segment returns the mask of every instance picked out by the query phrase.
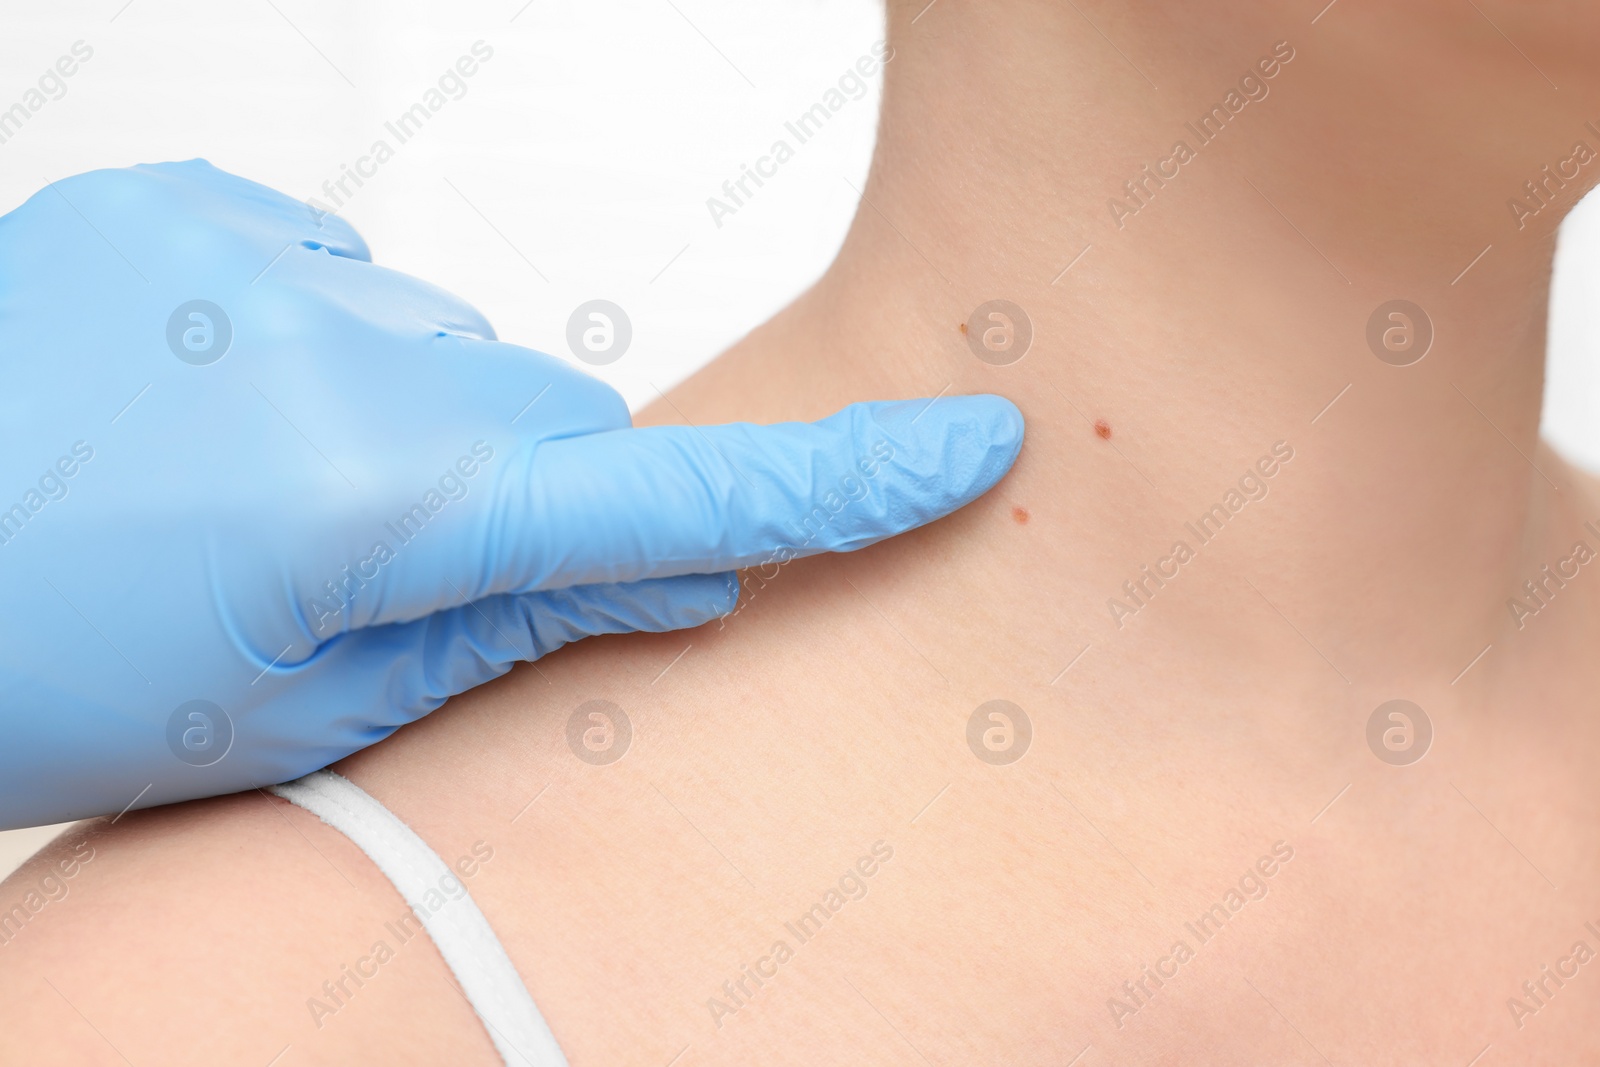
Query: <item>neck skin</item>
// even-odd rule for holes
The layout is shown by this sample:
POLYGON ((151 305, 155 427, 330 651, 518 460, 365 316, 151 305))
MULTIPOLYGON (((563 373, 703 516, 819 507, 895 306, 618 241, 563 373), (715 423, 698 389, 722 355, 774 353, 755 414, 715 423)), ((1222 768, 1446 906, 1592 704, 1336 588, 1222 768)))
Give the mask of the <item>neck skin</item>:
MULTIPOLYGON (((1548 279, 1557 222, 1600 173, 1594 160, 1519 228, 1506 202, 1584 141, 1600 149, 1600 90, 1566 42, 1588 14, 1500 24, 1562 88, 1558 91, 1476 13, 1342 4, 1311 25, 1299 5, 1246 5, 1140 14, 1051 3, 924 4, 892 4, 880 140, 861 208, 837 261, 811 291, 679 391, 677 408, 691 420, 811 418, 860 397, 995 391, 1015 399, 1029 418, 1029 445, 1001 495, 1027 509, 1065 501, 1034 575, 1080 634, 1060 658, 1140 629, 1159 647, 1201 648, 1210 660, 1260 656, 1256 629, 1274 625, 1296 658, 1362 698, 1386 699, 1403 682, 1416 697, 1463 699, 1449 684, 1483 647, 1508 635, 1507 600, 1600 518, 1579 479, 1537 441, 1548 279), (1116 622, 1106 601, 1191 533, 1184 530, 1280 440, 1295 456, 1200 555, 1212 557, 1213 586, 1178 598, 1163 588, 1137 616, 1116 622), (998 296, 1022 306, 1035 329, 1032 350, 1010 367, 980 363, 957 328, 980 303, 998 296), (1364 340, 1369 314, 1397 296, 1423 306, 1436 329, 1431 351, 1409 368, 1379 362, 1364 340), (1206 145, 1189 128, 1281 40, 1294 50, 1255 99, 1206 145), (1108 205, 1182 139, 1197 153, 1160 187, 1146 180, 1143 207, 1118 219, 1108 205)), ((1505 654, 1478 665, 1480 678, 1507 669, 1505 654)))

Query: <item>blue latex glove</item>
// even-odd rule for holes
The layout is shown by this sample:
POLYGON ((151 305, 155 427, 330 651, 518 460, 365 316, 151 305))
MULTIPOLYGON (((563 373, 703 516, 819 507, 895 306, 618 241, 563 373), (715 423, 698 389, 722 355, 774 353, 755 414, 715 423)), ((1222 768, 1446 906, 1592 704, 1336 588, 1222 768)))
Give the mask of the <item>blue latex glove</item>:
POLYGON ((344 221, 195 161, 90 173, 49 186, 0 223, 0 828, 20 827, 211 795, 295 778, 379 740, 458 693, 587 634, 697 626, 730 610, 738 594, 732 569, 816 552, 853 550, 937 518, 982 494, 1007 471, 1021 446, 1022 417, 1008 401, 987 396, 853 406, 815 425, 633 428, 616 392, 556 359, 495 340, 491 326, 465 302, 413 278, 372 265, 365 244, 344 221))

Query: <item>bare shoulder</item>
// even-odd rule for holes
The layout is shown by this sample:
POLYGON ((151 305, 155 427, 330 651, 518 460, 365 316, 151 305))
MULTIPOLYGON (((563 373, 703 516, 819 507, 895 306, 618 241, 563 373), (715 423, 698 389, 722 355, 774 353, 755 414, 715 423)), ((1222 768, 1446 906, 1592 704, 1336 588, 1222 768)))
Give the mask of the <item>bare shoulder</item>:
POLYGON ((0 998, 7 1006, 7 1025, 0 1029, 0 1063, 344 1063, 373 1058, 462 1063, 495 1062, 493 1050, 472 1012, 449 983, 449 971, 426 936, 393 925, 408 906, 358 849, 305 812, 264 793, 250 793, 78 824, 0 884, 0 998))

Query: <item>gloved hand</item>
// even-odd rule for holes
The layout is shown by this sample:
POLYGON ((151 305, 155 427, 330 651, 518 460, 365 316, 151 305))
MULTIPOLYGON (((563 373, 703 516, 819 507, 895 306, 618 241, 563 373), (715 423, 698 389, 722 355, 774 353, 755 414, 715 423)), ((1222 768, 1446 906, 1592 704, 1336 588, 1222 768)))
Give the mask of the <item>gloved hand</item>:
POLYGON ((632 428, 616 392, 553 358, 498 341, 485 319, 455 296, 376 265, 349 225, 266 188, 194 161, 91 173, 52 184, 0 222, 0 829, 38 824, 240 790, 297 777, 377 741, 460 692, 587 634, 697 626, 731 609, 738 590, 730 569, 824 551, 850 551, 935 519, 982 494, 1009 468, 1022 442, 1020 413, 996 396, 855 405, 815 425, 632 428))

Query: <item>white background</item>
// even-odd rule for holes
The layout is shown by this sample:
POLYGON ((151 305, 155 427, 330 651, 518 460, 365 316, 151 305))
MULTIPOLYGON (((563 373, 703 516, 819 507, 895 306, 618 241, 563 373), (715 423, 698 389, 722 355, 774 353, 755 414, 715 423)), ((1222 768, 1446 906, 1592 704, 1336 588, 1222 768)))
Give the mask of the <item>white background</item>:
POLYGON ((882 12, 875 0, 810 0, 790 5, 743 5, 721 0, 630 0, 596 4, 517 0, 377 0, 337 4, 309 0, 132 0, 42 5, 0 0, 5 33, 0 34, 0 110, 10 105, 78 39, 94 48, 94 58, 0 152, 0 211, 10 210, 51 180, 94 168, 198 157, 302 199, 326 199, 321 186, 384 137, 398 152, 340 211, 366 238, 378 263, 416 274, 463 296, 487 314, 501 338, 569 359, 564 327, 575 306, 594 297, 616 301, 633 319, 634 344, 620 362, 596 371, 639 408, 777 310, 826 268, 849 224, 870 157, 879 86, 841 111, 736 214, 716 227, 705 201, 756 159, 882 35, 882 12), (403 146, 385 129, 481 39, 495 54, 451 101, 403 146))
MULTIPOLYGON (((878 0, 806 0, 786 5, 713 0, 610 0, 600 3, 505 0, 358 0, 121 0, 42 4, 0 0, 0 110, 10 106, 79 39, 95 50, 60 100, 51 101, 0 149, 0 212, 11 210, 49 181, 94 168, 197 157, 305 200, 366 152, 393 121, 480 39, 494 49, 494 58, 340 210, 364 234, 378 262, 428 279, 467 298, 487 314, 502 338, 569 359, 564 327, 574 307, 594 297, 618 302, 634 322, 633 346, 618 363, 593 370, 640 408, 788 302, 828 265, 849 225, 870 158, 879 86, 845 108, 736 214, 715 225, 705 201, 756 158, 883 35, 878 0)), ((1600 285, 1600 198, 1592 198, 1570 218, 1557 263, 1545 434, 1572 457, 1600 470, 1600 366, 1594 293, 1600 285)), ((41 836, 34 831, 0 836, 0 875, 41 836)))

